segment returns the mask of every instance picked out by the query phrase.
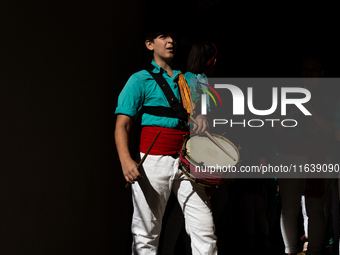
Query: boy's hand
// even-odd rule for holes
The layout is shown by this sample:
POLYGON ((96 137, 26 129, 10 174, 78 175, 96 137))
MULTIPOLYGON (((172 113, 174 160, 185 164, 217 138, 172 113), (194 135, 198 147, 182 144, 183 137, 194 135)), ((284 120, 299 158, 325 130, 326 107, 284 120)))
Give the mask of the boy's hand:
POLYGON ((201 134, 205 132, 209 127, 209 125, 208 118, 206 116, 202 115, 198 115, 195 120, 198 124, 198 126, 195 124, 193 124, 193 131, 197 134, 201 134))
POLYGON ((127 182, 132 184, 136 181, 138 181, 142 179, 143 177, 139 172, 137 168, 137 164, 138 165, 134 160, 130 159, 128 160, 126 160, 122 166, 123 174, 127 182))

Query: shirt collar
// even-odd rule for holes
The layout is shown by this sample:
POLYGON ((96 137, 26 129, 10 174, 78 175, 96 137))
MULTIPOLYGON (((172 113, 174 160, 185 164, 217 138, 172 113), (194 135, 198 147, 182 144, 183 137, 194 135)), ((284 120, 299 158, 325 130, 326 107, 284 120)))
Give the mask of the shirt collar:
POLYGON ((164 71, 162 72, 166 72, 164 68, 160 67, 153 59, 151 63, 154 67, 154 68, 152 72, 155 73, 160 73, 161 69, 164 71))
MULTIPOLYGON (((158 65, 153 59, 151 63, 154 67, 154 68, 152 72, 155 73, 160 73, 161 69, 163 70, 163 73, 167 73, 167 71, 163 68, 158 65)), ((173 75, 173 80, 177 79, 180 72, 181 74, 181 71, 177 70, 173 70, 174 76, 173 75)))

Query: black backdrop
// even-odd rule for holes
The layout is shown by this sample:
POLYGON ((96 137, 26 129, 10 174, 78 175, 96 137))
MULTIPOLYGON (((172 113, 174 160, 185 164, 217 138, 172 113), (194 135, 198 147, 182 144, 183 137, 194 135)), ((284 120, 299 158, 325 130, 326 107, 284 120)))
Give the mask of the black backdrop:
POLYGON ((1 3, 1 25, 2 29, 1 50, 1 131, 0 135, 1 151, 0 192, 0 254, 125 254, 128 239, 130 200, 129 191, 123 188, 125 184, 114 146, 113 132, 114 128, 114 107, 118 94, 129 75, 140 68, 142 60, 141 37, 144 21, 144 6, 142 1, 125 1, 118 4, 112 1, 88 2, 33 1, 21 2, 6 1, 1 3))
POLYGON ((23 2, 5 1, 1 2, 0 107, 0 254, 124 254, 130 245, 129 233, 131 206, 129 189, 124 189, 125 184, 115 149, 113 135, 115 117, 113 113, 119 93, 129 76, 144 67, 148 60, 145 53, 142 37, 143 29, 147 23, 156 21, 161 15, 169 17, 178 25, 180 32, 179 50, 176 63, 181 68, 185 67, 185 59, 192 43, 199 38, 215 41, 219 49, 220 69, 223 75, 233 77, 295 76, 296 72, 291 62, 303 52, 317 48, 332 63, 329 76, 338 76, 337 52, 327 49, 327 55, 321 47, 307 39, 307 45, 299 39, 281 26, 272 28, 265 19, 257 26, 253 25, 258 16, 245 18, 249 13, 242 12, 238 16, 230 6, 219 1, 197 1, 160 3, 156 1, 115 1, 85 2, 35 1, 23 2))

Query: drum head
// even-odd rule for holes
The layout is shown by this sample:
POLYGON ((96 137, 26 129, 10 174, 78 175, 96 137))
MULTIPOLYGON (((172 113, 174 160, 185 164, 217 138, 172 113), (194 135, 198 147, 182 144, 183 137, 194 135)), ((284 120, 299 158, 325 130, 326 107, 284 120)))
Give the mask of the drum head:
POLYGON ((228 153, 236 159, 235 161, 232 159, 216 145, 208 137, 204 136, 191 136, 187 141, 186 146, 187 154, 190 155, 190 162, 194 161, 199 164, 202 162, 204 166, 212 166, 216 167, 217 165, 223 167, 235 166, 239 160, 239 154, 237 148, 229 141, 225 138, 217 135, 213 135, 216 140, 228 151, 228 153))

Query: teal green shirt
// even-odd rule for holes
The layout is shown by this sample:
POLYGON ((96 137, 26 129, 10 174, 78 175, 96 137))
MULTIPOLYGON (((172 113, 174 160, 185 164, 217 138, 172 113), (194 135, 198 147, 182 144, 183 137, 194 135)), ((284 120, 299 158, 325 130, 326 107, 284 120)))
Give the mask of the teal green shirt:
POLYGON ((197 82, 197 75, 194 74, 190 72, 186 72, 184 75, 185 78, 189 85, 191 90, 196 91, 197 89, 197 85, 198 87, 196 80, 197 82))
MULTIPOLYGON (((195 74, 190 72, 186 72, 184 75, 184 76, 190 87, 191 91, 192 92, 196 92, 199 94, 207 94, 206 92, 201 89, 204 88, 208 90, 209 90, 206 86, 198 84, 197 82, 200 82, 204 84, 208 84, 208 79, 206 75, 204 73, 200 74, 195 74)), ((207 109, 209 113, 210 111, 210 104, 209 95, 207 95, 207 109)), ((194 97, 193 96, 193 101, 196 103, 196 107, 200 107, 200 98, 197 100, 194 99, 194 97)))
MULTIPOLYGON (((120 94, 118 100, 118 105, 115 111, 115 114, 123 114, 131 117, 136 120, 143 105, 146 106, 155 106, 170 107, 170 106, 162 90, 147 70, 142 70, 132 75, 127 82, 120 94)), ((156 126, 168 128, 175 128, 179 121, 177 118, 172 118, 156 116, 145 113, 141 117, 141 126, 156 126)), ((180 93, 177 82, 180 71, 176 70, 172 70, 174 74, 171 78, 163 68, 163 76, 170 86, 175 96, 180 100, 180 93)), ((159 73, 162 68, 152 61, 152 65, 155 67, 152 72, 155 73, 159 73)))

